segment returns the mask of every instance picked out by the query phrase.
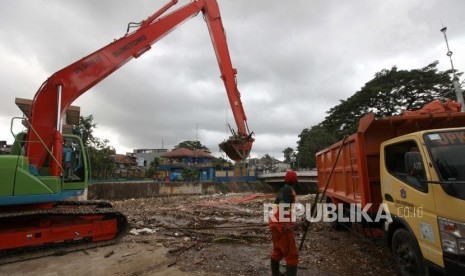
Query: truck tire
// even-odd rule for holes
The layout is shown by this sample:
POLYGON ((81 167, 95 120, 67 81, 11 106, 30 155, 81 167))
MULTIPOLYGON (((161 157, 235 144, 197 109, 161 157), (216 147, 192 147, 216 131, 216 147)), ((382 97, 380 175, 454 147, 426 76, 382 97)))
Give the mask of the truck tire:
POLYGON ((334 230, 341 231, 348 230, 342 226, 344 225, 342 225, 337 221, 332 221, 334 222, 330 222, 331 229, 332 227, 334 230))
POLYGON ((406 229, 400 228, 395 231, 392 237, 391 249, 396 263, 402 275, 417 276, 428 275, 428 270, 425 265, 422 255, 415 238, 406 229))
MULTIPOLYGON (((335 221, 329 222, 329 223, 331 227, 332 228, 339 231, 343 230, 343 228, 339 223, 337 220, 335 221)), ((331 198, 326 198, 326 203, 329 204, 333 204, 333 202, 331 198)), ((336 211, 337 213, 337 208, 336 211)))

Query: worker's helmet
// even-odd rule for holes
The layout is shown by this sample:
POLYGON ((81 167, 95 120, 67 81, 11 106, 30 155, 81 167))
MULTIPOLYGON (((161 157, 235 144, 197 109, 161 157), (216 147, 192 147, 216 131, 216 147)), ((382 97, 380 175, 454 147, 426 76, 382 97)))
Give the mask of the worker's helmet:
POLYGON ((285 182, 289 184, 294 184, 298 182, 298 180, 296 172, 292 170, 288 170, 285 175, 285 182))

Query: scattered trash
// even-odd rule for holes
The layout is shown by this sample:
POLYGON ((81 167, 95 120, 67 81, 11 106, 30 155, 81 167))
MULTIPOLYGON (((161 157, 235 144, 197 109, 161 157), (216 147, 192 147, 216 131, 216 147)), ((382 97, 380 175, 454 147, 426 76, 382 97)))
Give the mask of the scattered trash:
POLYGON ((174 265, 179 261, 177 260, 174 261, 168 264, 168 267, 170 267, 174 265))
POLYGON ((107 253, 104 255, 104 258, 108 258, 109 257, 115 253, 114 251, 111 251, 107 253))
MULTIPOLYGON (((269 259, 272 249, 271 238, 267 221, 263 220, 263 204, 273 202, 274 194, 240 194, 228 193, 230 194, 188 195, 134 199, 112 202, 113 206, 124 213, 128 218, 131 234, 126 236, 127 242, 147 244, 146 254, 153 254, 154 250, 166 250, 169 261, 164 263, 165 267, 178 267, 183 271, 193 271, 210 275, 255 275, 262 276, 270 274, 269 259)), ((310 275, 398 275, 389 250, 382 246, 378 247, 347 232, 333 230, 328 223, 319 222, 313 224, 304 247, 299 255, 299 269, 310 275)), ((138 255, 125 254, 123 258, 127 264, 138 255)), ((312 196, 298 196, 298 202, 310 201, 312 196)), ((301 232, 299 229, 296 233, 296 242, 300 241, 301 232)), ((154 259, 154 267, 157 265, 154 259)))
POLYGON ((247 241, 242 239, 237 239, 229 237, 219 237, 214 239, 213 238, 213 243, 221 243, 234 242, 238 242, 243 243, 247 241))
POLYGON ((156 232, 156 230, 148 228, 144 228, 140 229, 132 229, 128 232, 131 234, 134 235, 138 236, 136 235, 145 234, 152 234, 156 232))

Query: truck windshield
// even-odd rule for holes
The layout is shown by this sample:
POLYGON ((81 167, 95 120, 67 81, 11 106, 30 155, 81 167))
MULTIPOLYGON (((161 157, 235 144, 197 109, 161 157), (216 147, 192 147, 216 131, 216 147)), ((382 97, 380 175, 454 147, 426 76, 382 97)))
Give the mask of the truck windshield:
POLYGON ((432 133, 428 133, 424 136, 426 144, 428 148, 431 159, 438 174, 441 185, 446 193, 452 196, 460 198, 465 200, 465 130, 455 130, 453 131, 448 131, 432 133))

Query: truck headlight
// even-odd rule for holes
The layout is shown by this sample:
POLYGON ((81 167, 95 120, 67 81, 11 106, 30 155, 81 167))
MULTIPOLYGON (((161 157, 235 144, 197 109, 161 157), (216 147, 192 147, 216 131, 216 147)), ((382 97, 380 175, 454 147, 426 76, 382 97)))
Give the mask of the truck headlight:
POLYGON ((441 239, 441 243, 443 251, 446 252, 454 254, 458 254, 457 239, 454 237, 450 235, 443 232, 441 232, 440 235, 441 239))
POLYGON ((458 242, 458 246, 459 254, 464 255, 465 255, 465 240, 461 239, 459 239, 458 242))
POLYGON ((442 248, 444 252, 448 252, 448 253, 465 255, 465 224, 460 222, 440 217, 438 217, 439 226, 441 241, 442 248))

